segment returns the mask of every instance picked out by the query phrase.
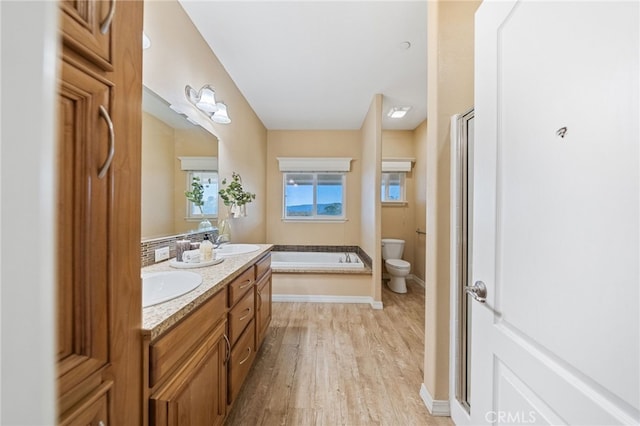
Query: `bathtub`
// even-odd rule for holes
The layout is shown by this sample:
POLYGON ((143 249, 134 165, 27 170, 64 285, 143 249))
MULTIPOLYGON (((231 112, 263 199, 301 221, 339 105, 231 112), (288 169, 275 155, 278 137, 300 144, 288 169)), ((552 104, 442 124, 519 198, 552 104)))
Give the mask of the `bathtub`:
POLYGON ((364 303, 369 304, 376 309, 382 309, 381 302, 374 301, 372 294, 372 273, 370 265, 364 264, 362 260, 351 247, 342 251, 305 251, 303 246, 298 246, 293 251, 279 250, 277 246, 272 253, 272 302, 356 303, 364 303), (348 253, 352 263, 345 263, 345 254, 348 253))
POLYGON ((272 254, 272 269, 276 270, 285 270, 289 271, 296 270, 302 271, 335 270, 364 270, 365 266, 362 260, 356 253, 352 252, 347 253, 352 262, 346 262, 346 253, 342 252, 304 252, 282 251, 274 251, 272 254))

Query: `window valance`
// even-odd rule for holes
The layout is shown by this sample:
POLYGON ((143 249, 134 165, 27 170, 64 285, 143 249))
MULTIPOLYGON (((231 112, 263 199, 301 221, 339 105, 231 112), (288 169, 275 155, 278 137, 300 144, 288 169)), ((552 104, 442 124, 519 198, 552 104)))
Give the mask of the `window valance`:
POLYGON ((284 157, 278 157, 277 159, 279 163, 279 171, 284 172, 346 172, 350 171, 350 165, 352 158, 337 157, 317 158, 312 158, 308 157, 304 158, 284 157))
POLYGON ((188 170, 211 171, 218 171, 218 157, 178 157, 181 162, 181 170, 188 170))

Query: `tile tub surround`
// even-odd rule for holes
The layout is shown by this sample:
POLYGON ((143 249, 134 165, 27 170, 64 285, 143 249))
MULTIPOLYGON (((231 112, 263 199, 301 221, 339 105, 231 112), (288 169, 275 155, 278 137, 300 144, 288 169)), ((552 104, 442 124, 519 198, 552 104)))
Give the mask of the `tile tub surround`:
MULTIPOLYGON (((302 245, 274 245, 272 251, 287 252, 327 252, 336 253, 355 252, 362 260, 365 266, 364 270, 347 270, 343 269, 327 270, 322 271, 326 273, 359 274, 371 274, 372 272, 371 268, 372 262, 370 256, 358 246, 324 246, 302 245)), ((291 270, 280 268, 275 268, 273 272, 283 273, 292 272, 299 273, 304 272, 299 269, 291 270)), ((310 268, 308 272, 318 272, 318 271, 310 268)))
POLYGON ((170 250, 170 258, 174 258, 176 255, 176 241, 186 239, 192 242, 202 242, 205 234, 211 234, 215 240, 218 234, 218 229, 214 226, 213 229, 206 231, 197 231, 189 233, 180 234, 164 237, 143 240, 141 243, 141 266, 144 267, 155 264, 155 250, 164 247, 169 246, 170 250))
MULTIPOLYGON (((273 248, 272 244, 255 244, 261 248, 257 251, 245 254, 227 257, 219 264, 201 268, 187 269, 203 276, 203 283, 196 289, 184 295, 161 304, 142 309, 142 330, 144 335, 148 335, 151 342, 184 317, 246 270, 247 266, 252 264, 273 248)), ((168 260, 142 268, 141 272, 145 273, 178 270, 169 266, 168 260)))

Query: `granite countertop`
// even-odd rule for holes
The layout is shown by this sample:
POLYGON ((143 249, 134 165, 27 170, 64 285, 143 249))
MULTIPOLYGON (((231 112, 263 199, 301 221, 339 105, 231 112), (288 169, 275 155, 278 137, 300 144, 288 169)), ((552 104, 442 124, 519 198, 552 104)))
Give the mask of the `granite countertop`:
POLYGON ((261 248, 254 252, 226 257, 222 263, 206 267, 189 269, 176 269, 171 267, 168 260, 142 268, 141 273, 168 271, 186 270, 200 274, 204 280, 201 285, 187 294, 163 303, 142 309, 142 333, 153 341, 190 312, 194 310, 211 296, 216 293, 238 276, 273 247, 273 244, 255 244, 261 248))

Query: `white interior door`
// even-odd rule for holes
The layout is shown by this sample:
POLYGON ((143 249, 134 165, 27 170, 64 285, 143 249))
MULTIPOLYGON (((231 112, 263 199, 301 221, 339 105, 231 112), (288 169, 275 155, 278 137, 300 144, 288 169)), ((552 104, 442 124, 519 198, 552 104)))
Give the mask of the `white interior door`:
POLYGON ((486 303, 472 302, 472 331, 471 420, 473 424, 639 424, 640 418, 639 187, 639 2, 484 1, 476 15, 475 137, 472 282, 483 281, 488 289, 486 303))

